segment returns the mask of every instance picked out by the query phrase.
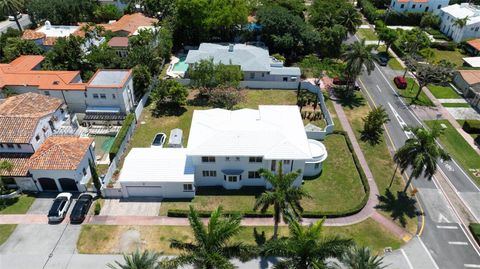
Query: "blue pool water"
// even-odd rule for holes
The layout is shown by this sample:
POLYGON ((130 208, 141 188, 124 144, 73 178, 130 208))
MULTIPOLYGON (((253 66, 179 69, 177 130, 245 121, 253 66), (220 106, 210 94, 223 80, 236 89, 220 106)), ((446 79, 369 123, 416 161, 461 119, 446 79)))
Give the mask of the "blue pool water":
POLYGON ((173 68, 173 71, 182 72, 186 72, 188 68, 188 64, 186 63, 185 62, 186 56, 181 56, 179 57, 180 61, 175 64, 173 68))

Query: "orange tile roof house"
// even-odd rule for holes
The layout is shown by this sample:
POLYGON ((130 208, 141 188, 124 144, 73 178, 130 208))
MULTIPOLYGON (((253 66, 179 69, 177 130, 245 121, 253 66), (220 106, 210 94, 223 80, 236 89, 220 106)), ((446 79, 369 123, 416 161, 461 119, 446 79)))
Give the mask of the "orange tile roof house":
POLYGON ((115 113, 126 114, 134 108, 133 84, 131 70, 98 70, 89 82, 85 83, 83 82, 79 71, 49 71, 41 70, 41 63, 44 59, 44 56, 32 55, 25 55, 18 58, 8 64, 0 64, 0 98, 3 89, 7 88, 17 93, 33 92, 45 95, 59 98, 66 104, 71 112, 80 113, 85 113, 90 107, 103 108, 115 113))
POLYGON ((473 56, 479 56, 480 52, 480 39, 472 39, 474 40, 470 40, 466 41, 467 46, 465 47, 468 52, 473 56))
POLYGON ((464 96, 472 106, 476 107, 480 109, 480 70, 458 70, 455 75, 453 81, 458 89, 462 91, 464 96))
POLYGON ((153 26, 153 24, 158 22, 158 20, 154 18, 147 17, 141 13, 135 13, 133 14, 128 14, 123 16, 117 21, 112 22, 107 24, 101 24, 105 29, 113 32, 119 35, 124 36, 129 36, 137 34, 137 31, 142 28, 149 28, 153 26))

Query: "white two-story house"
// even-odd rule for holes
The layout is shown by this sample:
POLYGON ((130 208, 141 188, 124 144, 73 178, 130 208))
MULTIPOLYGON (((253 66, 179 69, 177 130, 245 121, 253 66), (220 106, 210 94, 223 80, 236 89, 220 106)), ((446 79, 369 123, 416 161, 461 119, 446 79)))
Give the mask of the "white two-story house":
POLYGON ((307 138, 298 106, 259 106, 259 110, 251 109, 243 109, 232 111, 222 109, 194 110, 187 148, 144 148, 132 149, 126 159, 119 178, 124 197, 141 196, 160 196, 166 198, 186 198, 194 196, 196 187, 222 187, 226 189, 239 189, 243 187, 271 187, 261 176, 258 171, 262 168, 279 174, 282 163, 282 173, 288 173, 294 171, 301 171, 293 184, 301 185, 303 176, 316 176, 322 171, 322 162, 327 158, 327 151, 322 143, 307 138))
POLYGON ((438 14, 441 8, 446 7, 449 3, 450 0, 392 0, 389 7, 390 10, 401 13, 406 12, 433 12, 434 14, 438 14))
POLYGON ((460 42, 469 39, 476 38, 480 37, 480 8, 475 5, 467 3, 461 3, 452 5, 442 8, 439 14, 441 19, 440 30, 446 35, 451 38, 456 42, 460 42), (458 25, 457 20, 467 18, 466 24, 463 26, 458 25))

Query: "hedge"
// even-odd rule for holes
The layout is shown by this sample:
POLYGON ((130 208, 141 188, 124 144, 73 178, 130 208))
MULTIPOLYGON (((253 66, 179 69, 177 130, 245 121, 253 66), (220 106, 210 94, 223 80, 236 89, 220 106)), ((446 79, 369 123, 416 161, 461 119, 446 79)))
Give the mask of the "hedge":
POLYGON ((462 128, 464 131, 470 134, 480 134, 480 121, 470 120, 466 120, 463 125, 462 128))
MULTIPOLYGON (((351 209, 339 211, 305 211, 302 213, 302 217, 307 218, 321 218, 325 217, 330 218, 335 218, 349 216, 353 215, 357 213, 363 209, 367 203, 370 193, 370 188, 366 176, 354 151, 353 146, 346 132, 344 131, 335 130, 331 133, 334 134, 343 135, 347 144, 347 146, 352 155, 354 162, 356 168, 360 176, 365 193, 365 195, 361 202, 355 207, 351 209)), ((244 217, 261 218, 269 218, 273 217, 273 213, 269 212, 264 213, 260 212, 252 211, 224 211, 225 215, 239 214, 244 217)), ((175 209, 169 209, 167 213, 167 217, 188 217, 189 210, 175 209)), ((209 217, 212 211, 204 210, 199 210, 198 213, 200 217, 209 217)))
POLYGON ((449 42, 432 42, 430 46, 431 48, 435 48, 439 50, 448 51, 455 51, 455 50, 457 47, 457 43, 456 43, 452 41, 447 41, 449 42))
POLYGON ((469 228, 473 236, 479 245, 480 243, 480 224, 478 223, 471 223, 469 226, 469 228))
POLYGON ((135 114, 133 113, 129 113, 123 122, 122 126, 113 143, 110 149, 109 154, 110 162, 114 159, 117 154, 119 150, 121 145, 123 142, 132 123, 135 119, 135 114))
POLYGON ((384 15, 379 18, 383 21, 386 16, 386 24, 389 25, 410 26, 420 26, 420 24, 422 17, 424 13, 418 12, 401 12, 403 13, 389 11, 391 12, 386 12, 384 15))

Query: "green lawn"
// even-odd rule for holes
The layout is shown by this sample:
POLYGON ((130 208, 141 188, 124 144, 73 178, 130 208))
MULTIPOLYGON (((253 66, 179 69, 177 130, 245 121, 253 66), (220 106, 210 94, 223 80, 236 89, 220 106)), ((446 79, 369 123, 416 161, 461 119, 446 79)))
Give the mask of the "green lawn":
POLYGON ((442 106, 445 107, 454 107, 463 108, 467 108, 472 107, 467 103, 442 103, 442 106))
POLYGON ((410 104, 413 103, 417 105, 424 106, 435 106, 432 102, 423 91, 420 94, 418 100, 413 100, 416 95, 418 91, 419 87, 418 85, 413 78, 407 78, 408 84, 407 88, 405 89, 399 89, 397 88, 398 93, 410 104))
POLYGON ((428 88, 433 95, 438 99, 462 99, 462 97, 458 94, 456 92, 451 86, 447 86, 437 85, 432 84, 428 86, 428 88))
POLYGON ((6 241, 13 232, 15 229, 17 225, 13 224, 1 224, 0 227, 0 246, 6 241))
MULTIPOLYGON (((168 255, 175 255, 180 252, 170 249, 169 244, 169 239, 174 239, 192 242, 193 238, 190 227, 186 226, 128 226, 106 225, 91 225, 82 225, 81 232, 77 244, 78 253, 113 254, 121 253, 123 251, 132 251, 137 247, 161 252, 168 255), (136 244, 135 243, 125 246, 125 243, 121 243, 122 235, 129 231, 133 231, 139 233, 139 237, 140 243, 136 244), (123 249, 119 248, 123 245, 123 249)), ((357 244, 371 247, 376 253, 380 254, 385 247, 392 247, 396 250, 403 243, 392 235, 381 226, 371 219, 365 221, 354 225, 342 227, 323 227, 324 235, 328 236, 337 235, 348 238, 353 238, 357 244)), ((256 244, 254 233, 255 228, 260 238, 270 239, 273 233, 273 227, 269 226, 261 226, 257 227, 243 227, 239 234, 234 237, 234 240, 254 245, 256 244)), ((288 227, 282 226, 279 230, 280 235, 284 236, 288 235, 288 227)))
POLYGON ((35 197, 34 196, 26 195, 19 195, 21 196, 15 198, 9 199, 6 200, 6 207, 4 208, 0 207, 0 214, 25 214, 28 210, 35 199, 35 197))
POLYGON ((454 64, 459 67, 463 65, 463 58, 468 56, 462 53, 463 52, 459 49, 454 50, 456 51, 448 51, 440 50, 433 48, 432 48, 434 55, 433 60, 434 62, 438 62, 442 60, 446 60, 453 63, 454 64))
POLYGON ((360 39, 373 40, 378 40, 378 38, 374 30, 373 30, 369 28, 361 28, 357 30, 357 35, 358 35, 360 39))
MULTIPOLYGON (((362 118, 366 117, 370 109, 365 100, 361 106, 353 108, 344 107, 346 115, 352 127, 372 173, 379 189, 380 193, 384 195, 395 171, 395 165, 393 161, 392 156, 387 145, 391 145, 386 135, 384 135, 383 141, 376 145, 372 145, 361 140, 361 130, 363 130, 363 122, 362 118)), ((393 184, 390 190, 394 193, 403 190, 405 183, 401 177, 400 172, 395 173, 393 184)), ((418 220, 416 218, 407 218, 406 230, 413 234, 416 232, 418 220)), ((363 99, 361 92, 356 95, 363 99)), ((388 216, 388 213, 380 211, 387 216, 388 216)))
POLYGON ((444 130, 444 134, 439 139, 441 143, 451 155, 463 168, 467 174, 468 174, 476 181, 477 185, 480 185, 480 177, 476 177, 474 174, 476 168, 480 172, 480 157, 463 138, 453 127, 447 120, 439 120, 437 121, 424 121, 429 127, 433 127, 436 124, 444 124, 448 127, 444 130))
POLYGON ((471 223, 469 226, 470 231, 471 231, 475 238, 478 243, 480 243, 480 224, 478 223, 471 223))

